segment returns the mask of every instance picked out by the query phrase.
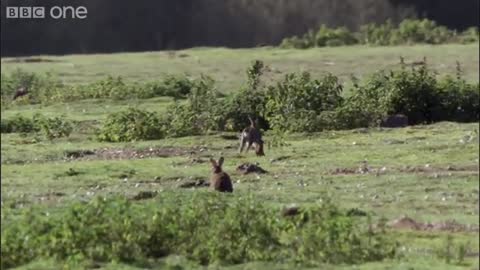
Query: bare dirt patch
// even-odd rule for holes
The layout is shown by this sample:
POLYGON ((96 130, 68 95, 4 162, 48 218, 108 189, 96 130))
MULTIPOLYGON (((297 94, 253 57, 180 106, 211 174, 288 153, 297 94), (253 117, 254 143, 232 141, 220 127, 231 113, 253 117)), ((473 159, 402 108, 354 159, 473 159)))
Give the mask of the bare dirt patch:
POLYGON ((156 157, 190 156, 200 152, 206 151, 206 148, 193 148, 171 147, 152 147, 143 149, 121 148, 104 148, 93 150, 79 150, 69 151, 65 152, 65 160, 94 160, 98 159, 105 160, 115 160, 136 159, 140 159, 156 157))
POLYGON ((461 224, 454 220, 450 220, 442 222, 432 223, 425 223, 419 222, 407 216, 403 216, 403 217, 393 220, 387 223, 387 227, 388 226, 394 229, 405 230, 405 229, 409 230, 426 231, 438 231, 461 232, 479 232, 479 226, 474 224, 465 225, 467 224, 461 224))

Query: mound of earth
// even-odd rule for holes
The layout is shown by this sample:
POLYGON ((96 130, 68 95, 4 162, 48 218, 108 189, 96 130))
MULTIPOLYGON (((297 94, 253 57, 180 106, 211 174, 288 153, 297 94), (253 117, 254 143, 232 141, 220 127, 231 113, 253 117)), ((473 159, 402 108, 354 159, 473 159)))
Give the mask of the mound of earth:
POLYGON ((159 193, 156 191, 140 191, 139 193, 132 198, 132 200, 141 200, 154 198, 159 193))
POLYGON ((423 224, 420 224, 418 223, 410 217, 405 216, 398 219, 392 221, 387 224, 389 226, 396 229, 405 229, 420 230, 423 226, 423 224))
POLYGON ((207 187, 209 186, 209 182, 205 179, 196 179, 192 181, 188 181, 183 183, 178 186, 180 188, 192 188, 203 187, 207 187))
POLYGON ((243 163, 236 168, 237 171, 243 174, 256 173, 262 174, 267 173, 267 171, 255 164, 249 163, 243 163))

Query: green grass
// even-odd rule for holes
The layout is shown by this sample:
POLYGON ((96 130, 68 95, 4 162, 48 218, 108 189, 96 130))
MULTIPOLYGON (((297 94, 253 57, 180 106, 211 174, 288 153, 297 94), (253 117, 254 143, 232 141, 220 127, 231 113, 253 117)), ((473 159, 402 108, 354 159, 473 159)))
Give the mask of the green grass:
POLYGON ((454 74, 457 60, 463 65, 466 80, 478 81, 479 75, 479 43, 466 45, 444 45, 430 46, 426 45, 381 47, 353 46, 326 48, 315 48, 303 50, 270 48, 244 49, 200 48, 178 51, 173 54, 168 52, 123 53, 91 55, 39 56, 57 62, 21 63, 11 63, 12 58, 2 58, 2 72, 9 72, 17 67, 28 71, 43 72, 51 71, 60 75, 65 82, 74 83, 83 83, 104 78, 108 75, 120 75, 130 80, 146 80, 159 79, 165 74, 186 72, 193 75, 208 74, 217 80, 219 89, 226 92, 236 90, 246 78, 245 70, 252 60, 258 59, 263 61, 273 69, 265 76, 276 79, 289 72, 298 71, 302 69, 310 71, 314 77, 326 72, 330 72, 338 76, 344 81, 348 80, 351 74, 358 76, 368 75, 379 69, 389 69, 398 66, 400 56, 404 57, 407 63, 421 60, 426 57, 429 64, 441 74, 454 74))
MULTIPOLYGON (((234 196, 241 196, 251 192, 268 204, 279 206, 290 204, 310 205, 322 199, 322 192, 328 192, 341 208, 358 208, 372 213, 375 219, 383 217, 394 219, 406 214, 420 222, 440 222, 453 219, 462 224, 479 225, 479 173, 478 169, 479 151, 478 135, 468 143, 460 141, 479 129, 478 124, 441 123, 396 129, 368 129, 345 131, 333 131, 311 134, 291 134, 287 136, 287 146, 265 149, 267 156, 258 158, 252 153, 240 155, 236 152, 238 141, 224 139, 218 134, 132 143, 102 143, 95 140, 92 127, 102 122, 109 113, 134 106, 162 113, 172 100, 165 98, 124 101, 91 100, 46 106, 34 105, 13 106, 2 111, 2 117, 10 117, 18 113, 29 117, 38 112, 51 116, 65 114, 67 118, 82 122, 82 128, 78 128, 70 138, 47 141, 36 135, 1 134, 2 173, 1 194, 2 208, 37 205, 55 208, 80 199, 117 194, 132 196, 143 190, 166 192, 179 189, 178 185, 193 177, 208 179, 210 173, 209 156, 226 156, 224 170, 230 174, 234 182, 234 196), (65 160, 65 150, 90 150, 106 148, 123 149, 142 149, 150 148, 170 147, 189 150, 174 156, 146 158, 117 159, 65 160), (263 175, 240 175, 234 168, 244 162, 257 162, 270 173, 263 175), (382 173, 335 173, 335 170, 357 170, 364 160, 373 170, 385 168, 382 173), (54 196, 53 192, 63 192, 64 196, 54 196), (205 161, 204 163, 192 162, 194 158, 205 161), (68 175, 70 168, 78 175, 68 175), (413 171, 408 168, 418 168, 424 171, 413 171), (41 141, 32 144, 34 137, 41 141), (457 170, 448 170, 449 165, 457 170)), ((283 73, 303 68, 315 74, 328 71, 347 79, 349 73, 366 74, 380 68, 396 66, 400 54, 412 61, 419 60, 425 55, 440 73, 452 73, 455 69, 455 60, 462 61, 468 80, 478 81, 478 45, 415 46, 409 47, 353 47, 300 50, 283 50, 267 48, 242 50, 212 49, 195 49, 176 52, 177 57, 172 58, 163 52, 78 56, 49 57, 63 62, 22 64, 2 63, 5 72, 17 67, 40 72, 50 70, 61 72, 62 79, 72 83, 85 82, 108 74, 121 75, 133 80, 155 78, 164 73, 189 72, 195 74, 203 72, 211 75, 220 81, 220 87, 231 91, 244 80, 244 71, 250 60, 259 58, 283 73), (324 65, 332 61, 336 65, 324 65)), ((394 260, 354 266, 341 266, 326 265, 318 269, 472 269, 479 266, 478 256, 469 256, 463 266, 448 264, 433 253, 443 245, 447 232, 422 232, 395 230, 389 233, 401 242, 403 256, 394 260)), ((146 269, 204 269, 195 263, 175 255, 154 262, 146 269)), ((478 253, 479 232, 452 232, 455 241, 468 242, 469 252, 478 253)), ((221 269, 291 269, 295 266, 263 262, 252 262, 247 264, 230 266, 221 269)), ((17 269, 58 269, 62 265, 52 260, 40 260, 17 269)), ((101 269, 145 269, 137 265, 113 264, 101 265, 101 269)), ((191 189, 184 189, 180 192, 196 192, 191 189)), ((272 140, 267 134, 265 141, 272 140)))

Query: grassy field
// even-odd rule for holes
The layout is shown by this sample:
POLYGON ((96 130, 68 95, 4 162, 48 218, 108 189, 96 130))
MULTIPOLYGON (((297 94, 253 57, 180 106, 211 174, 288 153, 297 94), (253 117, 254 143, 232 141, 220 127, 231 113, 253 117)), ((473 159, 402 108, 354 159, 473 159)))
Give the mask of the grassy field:
POLYGON ((236 90, 245 78, 245 70, 252 60, 258 59, 263 61, 272 68, 268 75, 275 80, 287 73, 302 70, 307 70, 316 76, 325 72, 330 72, 347 81, 352 73, 360 77, 380 69, 387 69, 398 67, 400 55, 404 57, 406 63, 419 61, 426 57, 429 64, 441 74, 454 74, 457 60, 461 63, 467 80, 478 81, 479 71, 479 44, 466 45, 446 45, 430 46, 426 45, 393 47, 377 47, 355 46, 327 48, 317 48, 302 50, 270 48, 244 49, 202 48, 171 52, 121 53, 115 54, 52 56, 38 56, 43 62, 28 63, 20 62, 13 58, 2 58, 2 72, 8 72, 16 68, 21 68, 28 71, 43 72, 50 71, 60 75, 65 82, 72 83, 82 83, 104 78, 108 75, 120 75, 131 80, 151 80, 160 78, 163 74, 187 72, 192 75, 207 74, 213 77, 218 83, 218 87, 225 92, 236 90))
MULTIPOLYGON (((356 208, 373 213, 375 220, 384 217, 391 221, 406 215, 419 222, 438 224, 451 220, 459 224, 449 229, 418 230, 406 228, 393 228, 388 232, 401 242, 401 257, 391 260, 354 266, 348 265, 325 265, 318 269, 479 269, 479 149, 478 124, 463 124, 446 122, 395 129, 383 129, 379 128, 287 135, 287 146, 273 148, 267 147, 265 157, 237 153, 238 141, 227 133, 132 143, 103 143, 95 140, 92 127, 102 122, 109 113, 121 110, 132 105, 162 113, 171 100, 166 97, 138 101, 117 101, 93 100, 44 106, 36 105, 14 106, 2 111, 2 118, 20 114, 31 117, 37 111, 49 116, 65 115, 69 119, 80 121, 80 125, 69 138, 46 141, 33 134, 1 134, 2 173, 1 190, 2 207, 18 208, 39 205, 54 209, 70 202, 115 194, 131 197, 143 191, 173 192, 195 192, 199 190, 179 188, 181 184, 197 179, 208 179, 210 172, 208 157, 222 155, 226 158, 224 170, 232 176, 235 191, 233 196, 242 196, 252 193, 266 203, 276 206, 295 204, 302 206, 314 204, 322 199, 322 192, 327 192, 343 208, 356 208), (447 263, 435 253, 444 245, 447 235, 453 235, 455 242, 466 243, 467 251, 463 264, 447 263), (243 162, 257 162, 269 173, 241 175, 234 169, 243 162), (94 153, 81 158, 67 158, 66 152, 91 149, 94 153)), ((328 71, 347 79, 349 74, 364 75, 378 69, 395 67, 401 54, 409 61, 420 60, 424 55, 440 73, 454 73, 456 59, 463 64, 467 79, 478 82, 479 46, 475 45, 422 46, 377 48, 369 47, 328 48, 304 50, 283 50, 268 48, 241 50, 215 49, 192 49, 173 53, 161 52, 101 55, 45 57, 56 62, 26 63, 10 63, 11 59, 2 59, 2 72, 19 67, 26 70, 42 72, 51 70, 60 74, 61 78, 70 83, 87 82, 109 74, 120 75, 132 80, 152 79, 165 73, 188 72, 192 74, 206 73, 218 80, 219 86, 227 91, 237 88, 245 78, 245 69, 250 61, 257 58, 261 59, 277 72, 274 76, 301 69, 309 70, 315 75, 328 71)), ((153 269, 200 269, 204 268, 182 257, 170 256, 154 263, 153 269)), ((253 262, 246 264, 230 266, 221 269, 297 269, 293 266, 262 262, 253 262)), ((60 263, 50 260, 40 260, 17 269, 57 269, 60 263)), ((100 269, 145 269, 139 266, 112 264, 100 265, 100 269)))

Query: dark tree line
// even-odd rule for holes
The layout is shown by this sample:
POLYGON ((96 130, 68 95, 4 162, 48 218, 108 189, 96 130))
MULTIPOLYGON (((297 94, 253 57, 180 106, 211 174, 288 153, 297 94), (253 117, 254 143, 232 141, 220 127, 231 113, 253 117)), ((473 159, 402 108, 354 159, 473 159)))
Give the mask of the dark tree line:
POLYGON ((200 46, 252 47, 263 44, 277 45, 284 37, 301 34, 324 23, 329 26, 345 26, 356 31, 360 25, 371 22, 381 23, 390 18, 394 22, 398 22, 407 17, 427 17, 449 27, 461 30, 469 26, 478 26, 479 0, 283 0, 101 0, 21 0, 2 0, 1 39, 1 56, 13 56, 37 54, 54 54, 87 53, 177 49, 200 46), (7 19, 5 15, 6 6, 50 6, 85 6, 88 10, 87 19, 75 19, 56 20, 50 19, 7 19))

